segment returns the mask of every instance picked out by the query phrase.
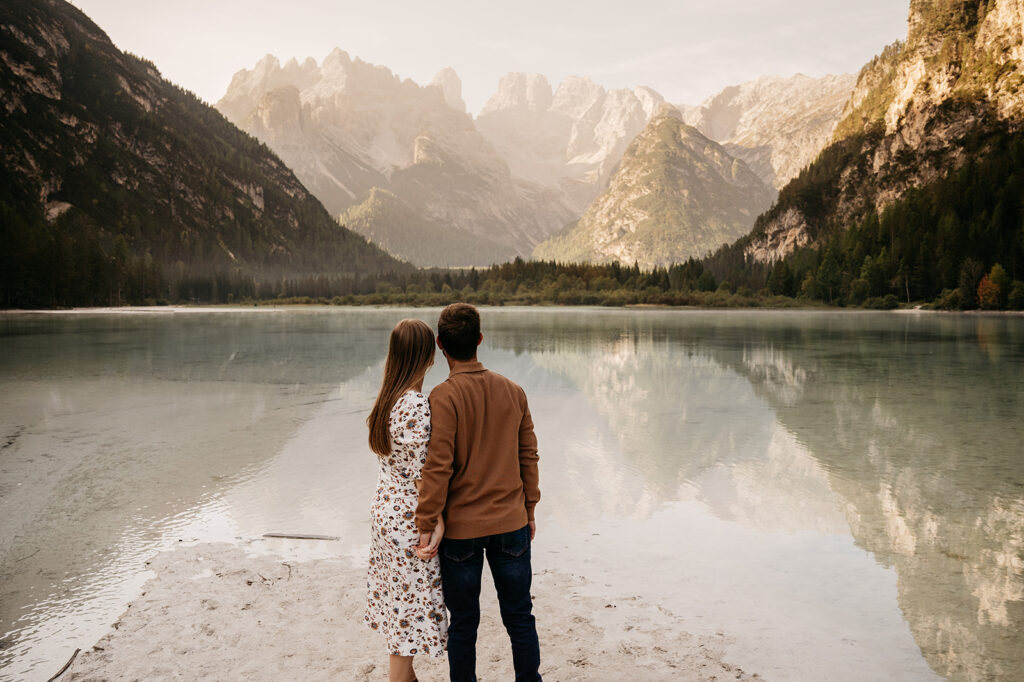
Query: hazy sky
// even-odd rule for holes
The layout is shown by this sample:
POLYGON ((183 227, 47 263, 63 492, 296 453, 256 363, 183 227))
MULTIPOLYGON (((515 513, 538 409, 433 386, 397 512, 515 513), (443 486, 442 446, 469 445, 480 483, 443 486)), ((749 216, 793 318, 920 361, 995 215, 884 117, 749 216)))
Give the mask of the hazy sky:
POLYGON ((695 104, 726 86, 763 75, 854 73, 886 44, 905 37, 908 0, 616 0, 563 1, 555 0, 395 2, 388 0, 77 0, 73 3, 99 24, 119 47, 154 61, 164 76, 212 103, 223 95, 234 73, 270 53, 281 59, 313 57, 319 63, 336 46, 365 61, 384 65, 402 77, 426 85, 440 68, 453 67, 463 81, 463 95, 471 112, 477 113, 495 89, 500 76, 511 71, 542 72, 554 86, 567 75, 586 76, 607 87, 649 85, 673 102, 695 104))

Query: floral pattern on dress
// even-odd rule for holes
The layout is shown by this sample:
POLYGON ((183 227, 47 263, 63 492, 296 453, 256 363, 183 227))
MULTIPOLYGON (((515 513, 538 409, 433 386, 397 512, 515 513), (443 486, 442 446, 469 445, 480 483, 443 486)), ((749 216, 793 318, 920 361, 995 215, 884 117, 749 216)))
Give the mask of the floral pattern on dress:
POLYGON ((430 432, 430 412, 428 400, 422 393, 408 391, 398 399, 389 416, 390 454, 379 458, 380 468, 375 498, 371 507, 371 544, 367 583, 368 598, 364 619, 369 628, 384 633, 389 654, 408 656, 419 654, 442 656, 446 648, 448 622, 442 594, 439 560, 435 557, 425 562, 415 555, 414 548, 419 542, 419 532, 415 524, 415 512, 418 496, 416 485, 425 462, 430 432))

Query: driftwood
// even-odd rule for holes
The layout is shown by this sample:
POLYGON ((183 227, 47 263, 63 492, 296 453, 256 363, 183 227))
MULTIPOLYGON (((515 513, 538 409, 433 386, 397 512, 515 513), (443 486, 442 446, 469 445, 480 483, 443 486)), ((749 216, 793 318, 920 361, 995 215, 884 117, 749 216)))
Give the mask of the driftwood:
POLYGON ((341 539, 336 536, 330 536, 310 534, 295 534, 273 533, 265 533, 262 537, 269 538, 302 539, 337 541, 341 539))
POLYGON ((76 648, 74 652, 71 657, 59 671, 46 682, 53 682, 59 678, 70 667, 77 656, 81 650, 80 648, 76 648))

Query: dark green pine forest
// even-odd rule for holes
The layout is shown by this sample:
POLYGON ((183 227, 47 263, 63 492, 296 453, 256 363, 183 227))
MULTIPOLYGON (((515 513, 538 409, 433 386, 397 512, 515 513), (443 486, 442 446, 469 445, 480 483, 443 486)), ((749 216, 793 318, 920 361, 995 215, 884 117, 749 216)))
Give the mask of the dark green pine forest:
MULTIPOLYGON (((930 303, 942 309, 1024 309, 1024 182, 1024 136, 1002 124, 976 133, 963 144, 968 162, 934 182, 908 191, 880 214, 873 212, 855 222, 814 237, 819 244, 796 252, 772 266, 754 263, 744 257, 750 236, 717 251, 702 263, 717 277, 756 290, 763 287, 768 294, 796 297, 842 306, 895 307, 900 303, 930 303)), ((865 138, 859 135, 827 148, 811 166, 781 191, 778 204, 800 206, 812 226, 826 224, 826 209, 834 200, 837 178, 854 152, 864 146, 865 138)))

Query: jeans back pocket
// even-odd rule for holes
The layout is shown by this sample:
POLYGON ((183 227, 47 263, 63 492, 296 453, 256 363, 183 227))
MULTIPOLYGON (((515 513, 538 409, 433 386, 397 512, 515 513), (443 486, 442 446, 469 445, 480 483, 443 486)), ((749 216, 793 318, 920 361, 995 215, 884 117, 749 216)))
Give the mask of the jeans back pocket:
POLYGON ((455 562, 463 562, 469 560, 478 550, 473 539, 444 539, 441 544, 440 551, 443 554, 445 559, 455 562))
POLYGON ((529 525, 519 530, 502 534, 500 544, 501 552, 506 555, 513 558, 519 557, 526 553, 530 546, 529 525))

